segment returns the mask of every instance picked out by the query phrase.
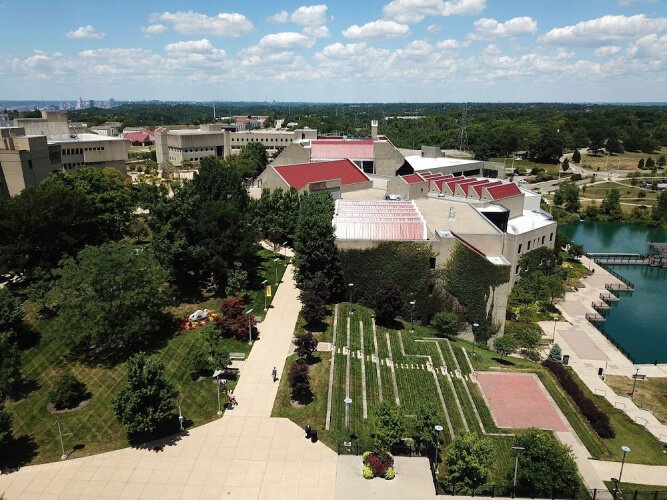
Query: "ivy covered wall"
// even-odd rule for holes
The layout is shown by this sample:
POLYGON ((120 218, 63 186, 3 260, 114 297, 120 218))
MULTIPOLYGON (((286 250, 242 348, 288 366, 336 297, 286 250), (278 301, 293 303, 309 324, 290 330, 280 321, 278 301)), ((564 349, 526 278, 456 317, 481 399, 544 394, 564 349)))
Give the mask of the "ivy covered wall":
POLYGON ((510 266, 496 266, 458 241, 451 253, 445 268, 445 288, 457 298, 464 309, 466 318, 470 323, 477 322, 480 326, 476 334, 476 340, 488 340, 492 333, 492 322, 494 290, 510 280, 510 266))
POLYGON ((388 281, 393 281, 399 286, 406 302, 415 299, 417 303, 415 314, 419 314, 419 305, 425 303, 428 293, 430 270, 431 247, 428 243, 408 242, 383 242, 374 248, 361 250, 357 249, 341 250, 340 255, 343 272, 343 287, 348 295, 344 298, 349 301, 349 290, 348 283, 354 283, 353 292, 353 301, 372 307, 375 295, 380 285, 388 281))

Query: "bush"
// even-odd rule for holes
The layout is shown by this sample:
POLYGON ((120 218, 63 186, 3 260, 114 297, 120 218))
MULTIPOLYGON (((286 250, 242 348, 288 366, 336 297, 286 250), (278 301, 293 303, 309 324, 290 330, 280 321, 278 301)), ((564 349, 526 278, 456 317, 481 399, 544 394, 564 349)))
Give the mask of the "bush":
POLYGON ((586 396, 581 389, 569 371, 559 363, 547 359, 543 363, 555 376, 563 388, 572 398, 584 416, 589 422, 597 434, 603 438, 611 438, 615 437, 615 432, 610 423, 608 415, 600 410, 591 399, 586 396))
POLYGON ((460 331, 462 326, 460 318, 455 313, 442 311, 444 312, 439 312, 434 315, 431 321, 431 326, 439 336, 448 337, 457 335, 460 331))
POLYGON ((369 466, 364 464, 362 468, 362 475, 364 479, 370 479, 374 478, 374 475, 372 470, 369 466))
POLYGON ((86 385, 69 373, 60 377, 57 381, 53 389, 49 394, 49 398, 58 410, 77 407, 83 400, 87 399, 88 395, 86 385))
POLYGON ((187 361, 191 376, 194 380, 205 373, 210 372, 211 366, 210 368, 209 354, 203 349, 195 349, 190 353, 187 361))
POLYGON ((310 382, 309 367, 305 360, 299 358, 291 367, 288 375, 288 379, 292 393, 292 399, 301 402, 308 401, 312 395, 311 391, 310 382))
POLYGON ((390 453, 386 453, 382 455, 377 453, 372 453, 364 458, 363 463, 371 469, 374 476, 379 477, 384 477, 389 469, 393 467, 394 463, 394 458, 390 453))
POLYGON ((376 315, 379 319, 387 321, 392 320, 401 313, 405 305, 401 291, 398 285, 392 281, 387 281, 380 286, 375 294, 374 303, 374 307, 376 315))
POLYGON ((386 472, 384 477, 386 478, 384 479, 390 480, 394 479, 396 474, 395 475, 395 470, 393 467, 389 467, 386 472))
POLYGON ((254 317, 244 313, 245 304, 242 299, 235 297, 231 297, 222 300, 220 308, 222 315, 218 320, 220 331, 223 337, 235 337, 240 340, 246 340, 249 336, 248 327, 252 328, 256 325, 256 321, 254 317))

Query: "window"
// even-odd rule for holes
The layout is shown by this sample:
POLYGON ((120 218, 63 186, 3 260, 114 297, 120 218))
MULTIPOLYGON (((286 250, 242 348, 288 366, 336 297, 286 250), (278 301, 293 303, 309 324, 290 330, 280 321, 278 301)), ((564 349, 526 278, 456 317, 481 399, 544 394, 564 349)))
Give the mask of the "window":
POLYGON ((518 254, 520 254, 522 250, 522 244, 519 244, 518 249, 518 254))
POLYGON ((519 274, 520 267, 521 266, 517 265, 515 270, 515 274, 519 274))
POLYGON ((554 240, 553 239, 554 233, 551 233, 550 236, 550 240, 549 240, 550 242, 554 240))
POLYGON ((527 246, 527 250, 530 250, 531 246, 531 241, 528 241, 527 246))
POLYGON ((435 269, 436 265, 436 258, 434 257, 430 257, 430 269, 435 269))
POLYGON ((542 236, 541 240, 541 244, 544 245, 545 241, 545 236, 542 236))

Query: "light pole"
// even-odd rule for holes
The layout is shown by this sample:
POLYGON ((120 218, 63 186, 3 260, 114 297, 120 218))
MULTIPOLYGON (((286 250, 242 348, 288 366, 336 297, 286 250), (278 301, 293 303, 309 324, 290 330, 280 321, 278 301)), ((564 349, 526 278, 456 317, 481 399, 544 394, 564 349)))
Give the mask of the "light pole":
POLYGON ((473 339, 473 349, 472 354, 475 355, 476 339, 476 335, 479 324, 476 322, 475 321, 472 325, 473 339))
POLYGON ((443 426, 439 425, 434 425, 434 429, 436 432, 436 440, 435 457, 434 470, 437 474, 438 466, 438 460, 439 442, 439 438, 440 432, 444 431, 443 430, 443 426))
POLYGON ((218 372, 216 375, 216 379, 217 399, 218 407, 217 414, 218 416, 222 415, 221 405, 220 396, 220 387, 219 374, 219 370, 217 370, 218 372))
POLYGON ((351 447, 351 443, 350 420, 351 420, 350 415, 350 408, 352 401, 351 397, 347 397, 343 400, 346 405, 346 428, 348 432, 348 441, 344 442, 344 446, 349 447, 351 447))
POLYGON ((512 449, 516 451, 515 466, 513 482, 513 496, 515 495, 518 473, 518 465, 519 455, 521 451, 525 450, 525 448, 524 447, 516 446, 512 446, 512 449))
MULTIPOLYGON (((251 346, 253 342, 252 339, 252 328, 251 319, 249 315, 248 323, 249 343, 251 346)), ((253 312, 253 309, 252 308, 245 312, 246 315, 248 315, 253 312)))
POLYGON ((275 267, 275 284, 277 287, 278 283, 277 268, 277 264, 280 259, 281 258, 277 257, 274 259, 275 267))
POLYGON ((631 395, 631 399, 633 400, 638 376, 639 369, 637 366, 636 371, 636 373, 635 373, 632 391, 631 395))
POLYGON ((56 419, 53 425, 57 425, 61 447, 62 454, 61 455, 61 460, 63 460, 67 458, 67 454, 65 452, 63 437, 63 436, 60 424, 58 419, 56 419))
POLYGON ((178 404, 179 416, 178 418, 179 422, 179 428, 182 433, 184 431, 184 427, 183 425, 184 421, 184 417, 182 415, 181 408, 180 404, 178 404))
POLYGON ((408 303, 411 305, 411 319, 410 323, 411 323, 410 333, 414 333, 414 322, 413 318, 414 314, 414 309, 417 301, 413 300, 408 303))
POLYGON ((554 325, 552 335, 552 343, 556 342, 555 341, 555 334, 557 322, 559 318, 559 316, 555 314, 551 316, 554 321, 554 325))
POLYGON ((350 315, 353 314, 352 304, 353 292, 354 283, 349 283, 348 285, 350 293, 350 297, 349 301, 350 305, 350 309, 349 313, 350 315))
POLYGON ((287 241, 283 243, 282 246, 284 250, 285 258, 285 262, 287 266, 287 246, 288 242, 287 241))
POLYGON ((614 497, 615 499, 622 479, 622 476, 626 454, 632 450, 628 447, 629 446, 624 445, 620 447, 623 452, 623 454, 621 466, 619 474, 619 477, 617 481, 615 481, 615 486, 614 497))
POLYGON ((264 300, 264 311, 267 311, 268 307, 267 306, 266 284, 269 281, 267 280, 263 280, 261 284, 263 288, 264 300))

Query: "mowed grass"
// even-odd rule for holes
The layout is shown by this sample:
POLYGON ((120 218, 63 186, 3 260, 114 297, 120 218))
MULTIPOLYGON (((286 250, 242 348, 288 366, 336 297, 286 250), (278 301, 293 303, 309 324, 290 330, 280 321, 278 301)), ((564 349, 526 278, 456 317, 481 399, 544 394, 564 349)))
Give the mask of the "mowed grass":
MULTIPOLYGON (((591 169, 595 171, 599 168, 601 173, 607 170, 637 170, 639 160, 643 158, 645 160, 651 157, 656 161, 661 154, 667 154, 667 148, 662 147, 659 152, 651 154, 639 152, 631 152, 627 151, 620 154, 608 155, 604 154, 594 155, 585 153, 581 155, 581 160, 578 166, 591 169)), ((660 167, 657 168, 660 172, 660 167)))
MULTIPOLYGON (((55 419, 59 420, 64 436, 65 451, 73 458, 109 451, 129 446, 125 427, 118 423, 112 409, 112 401, 126 382, 125 362, 110 367, 86 363, 69 358, 63 335, 52 319, 38 320, 33 305, 26 302, 27 320, 40 337, 36 345, 22 352, 22 374, 30 390, 22 399, 6 403, 6 407, 14 417, 14 436, 28 435, 35 441, 36 453, 30 463, 35 464, 58 460, 62 454, 55 419), (49 395, 57 378, 66 373, 71 373, 84 382, 92 396, 87 405, 75 411, 52 414, 47 410, 49 395)), ((218 405, 215 385, 211 379, 196 381, 190 377, 188 362, 190 355, 195 349, 206 348, 207 344, 199 330, 178 333, 175 321, 199 309, 219 310, 220 297, 210 296, 199 303, 185 303, 165 309, 174 319, 174 331, 164 333, 165 340, 147 353, 164 365, 167 376, 179 393, 178 403, 188 426, 197 426, 217 418, 218 405)), ((276 279, 272 252, 261 250, 260 255, 262 266, 262 279, 276 279)), ((248 342, 224 338, 223 342, 227 351, 250 353, 248 342)), ((263 312, 263 294, 261 286, 247 293, 256 303, 261 299, 263 312)), ((285 270, 279 261, 278 266, 279 280, 285 270)), ((174 418, 174 432, 178 432, 178 420, 174 418)), ((221 396, 222 406, 227 401, 225 396, 221 396)), ((236 382, 232 381, 228 387, 233 388, 236 382)))

